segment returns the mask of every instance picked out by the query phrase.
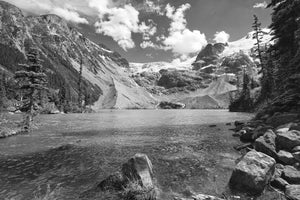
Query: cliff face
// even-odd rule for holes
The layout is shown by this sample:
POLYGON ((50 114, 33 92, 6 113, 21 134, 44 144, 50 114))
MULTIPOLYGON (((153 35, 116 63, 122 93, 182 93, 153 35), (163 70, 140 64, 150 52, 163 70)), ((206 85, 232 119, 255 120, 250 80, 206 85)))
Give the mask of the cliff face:
POLYGON ((55 15, 49 15, 25 17, 18 8, 6 2, 0 1, 0 66, 7 71, 13 72, 17 70, 19 63, 26 63, 25 56, 27 50, 32 46, 38 48, 42 54, 41 57, 44 60, 43 65, 47 72, 50 87, 61 90, 63 88, 69 101, 76 101, 78 94, 77 80, 78 82, 80 63, 82 59, 83 66, 83 84, 84 95, 87 94, 91 95, 95 110, 106 108, 152 108, 156 101, 144 88, 140 87, 130 78, 126 72, 126 68, 128 68, 128 62, 117 53, 110 50, 103 45, 97 45, 88 39, 75 28, 69 25, 66 21, 55 15))

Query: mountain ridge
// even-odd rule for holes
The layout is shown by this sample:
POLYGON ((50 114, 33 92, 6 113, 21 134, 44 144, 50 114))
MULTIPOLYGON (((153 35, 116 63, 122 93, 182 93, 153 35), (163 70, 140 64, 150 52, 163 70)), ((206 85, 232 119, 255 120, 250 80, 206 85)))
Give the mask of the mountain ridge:
POLYGON ((15 6, 0 0, 0 15, 1 31, 0 48, 2 56, 10 59, 1 59, 0 64, 7 70, 13 73, 17 70, 17 64, 26 62, 25 54, 32 45, 41 51, 41 57, 44 61, 43 64, 47 72, 50 86, 55 89, 64 90, 67 100, 76 102, 78 95, 78 89, 77 82, 79 75, 80 62, 83 61, 83 81, 84 95, 89 94, 91 97, 94 110, 116 108, 153 108, 157 101, 143 88, 138 86, 128 75, 125 70, 128 66, 128 62, 117 53, 108 49, 103 45, 98 45, 93 42, 80 33, 76 28, 71 26, 64 20, 56 15, 51 14, 38 16, 29 16, 25 17, 20 9, 15 6), (111 95, 111 88, 116 85, 120 86, 114 90, 120 90, 111 95), (118 105, 112 103, 115 97, 119 101, 118 105), (127 100, 123 103, 125 95, 127 100))

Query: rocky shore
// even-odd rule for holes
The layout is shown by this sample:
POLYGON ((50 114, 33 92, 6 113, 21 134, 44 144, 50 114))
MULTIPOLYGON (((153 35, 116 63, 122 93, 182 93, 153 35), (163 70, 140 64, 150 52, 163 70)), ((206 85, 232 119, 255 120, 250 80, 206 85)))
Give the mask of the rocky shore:
POLYGON ((235 137, 239 137, 243 144, 234 148, 242 152, 243 157, 239 159, 237 164, 232 174, 229 185, 232 189, 254 195, 259 195, 263 193, 267 186, 269 186, 279 193, 283 194, 287 199, 300 200, 300 116, 296 113, 275 113, 273 116, 263 117, 247 122, 242 122, 236 121, 233 136, 235 137))

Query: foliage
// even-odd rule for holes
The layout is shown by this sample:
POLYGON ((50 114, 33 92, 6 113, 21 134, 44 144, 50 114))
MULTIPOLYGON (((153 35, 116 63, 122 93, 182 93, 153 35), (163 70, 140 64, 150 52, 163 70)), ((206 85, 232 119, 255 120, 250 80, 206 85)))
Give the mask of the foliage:
POLYGON ((266 108, 262 110, 271 114, 278 112, 286 112, 291 111, 296 112, 300 112, 300 67, 300 0, 287 1, 281 0, 272 0, 268 8, 273 8, 271 29, 273 34, 274 45, 270 47, 265 55, 266 59, 266 66, 263 71, 261 95, 260 100, 261 103, 268 102, 266 108))
POLYGON ((35 113, 36 109, 38 103, 42 101, 41 94, 44 90, 47 90, 46 83, 47 85, 47 77, 43 70, 40 58, 38 49, 31 48, 27 56, 28 64, 23 64, 21 69, 15 73, 15 77, 18 81, 20 91, 22 95, 22 106, 21 110, 26 111, 27 115, 24 129, 30 129, 30 124, 35 113))

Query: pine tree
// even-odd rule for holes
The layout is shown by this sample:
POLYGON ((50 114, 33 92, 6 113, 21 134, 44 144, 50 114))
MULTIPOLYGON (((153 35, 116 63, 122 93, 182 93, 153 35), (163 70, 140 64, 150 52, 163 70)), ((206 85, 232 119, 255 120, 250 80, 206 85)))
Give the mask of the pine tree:
POLYGON ((28 132, 31 127, 31 123, 35 114, 36 106, 39 101, 39 97, 38 92, 41 92, 43 90, 47 90, 46 83, 47 85, 47 75, 43 72, 43 68, 41 64, 40 55, 38 50, 32 47, 27 55, 28 64, 22 64, 21 67, 23 68, 15 73, 15 77, 18 81, 20 91, 23 93, 23 105, 21 109, 26 112, 24 123, 24 130, 28 132))
POLYGON ((80 67, 79 72, 78 87, 78 106, 82 113, 82 79, 83 63, 83 56, 81 52, 80 55, 80 67))
POLYGON ((263 53, 261 47, 262 42, 263 34, 261 27, 261 23, 259 21, 257 16, 255 14, 254 16, 254 22, 252 26, 254 30, 253 40, 254 38, 256 41, 255 46, 256 44, 256 48, 255 51, 258 55, 258 59, 260 60, 261 67, 262 69, 262 73, 264 69, 263 62, 263 55, 262 55, 263 53))
POLYGON ((5 106, 5 101, 7 101, 6 94, 6 79, 5 72, 3 71, 1 71, 0 88, 0 113, 5 106))

